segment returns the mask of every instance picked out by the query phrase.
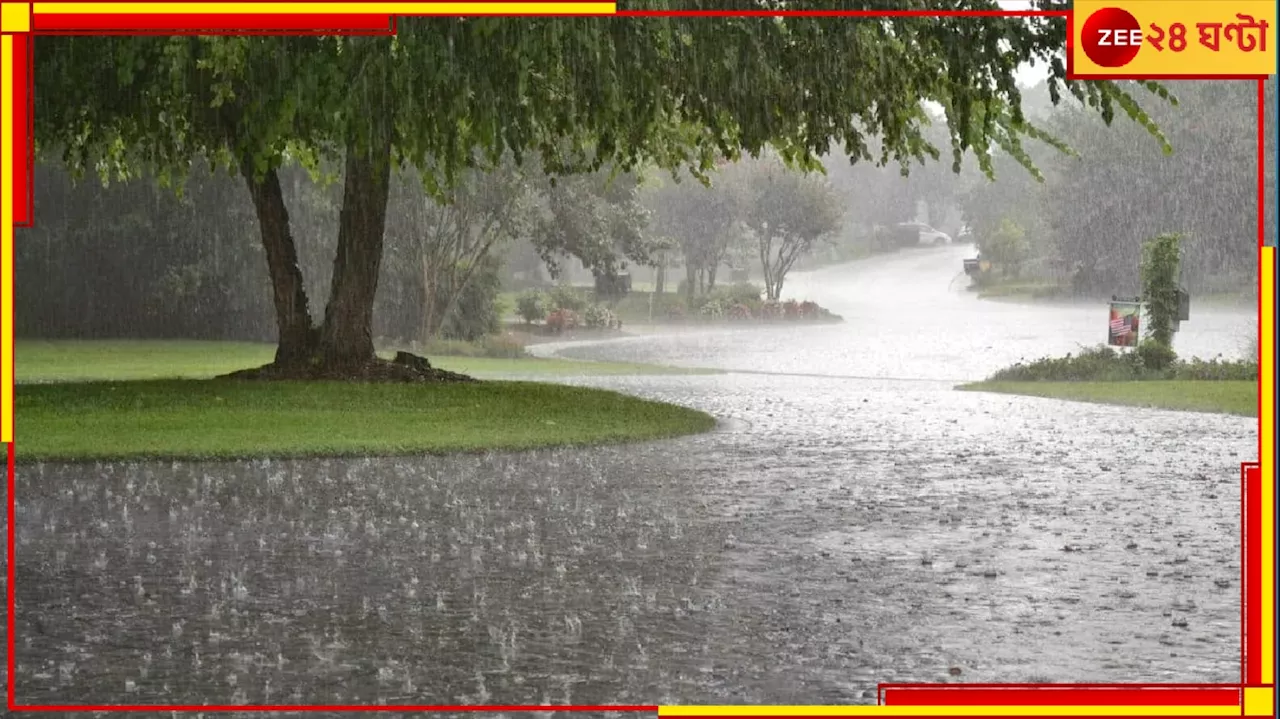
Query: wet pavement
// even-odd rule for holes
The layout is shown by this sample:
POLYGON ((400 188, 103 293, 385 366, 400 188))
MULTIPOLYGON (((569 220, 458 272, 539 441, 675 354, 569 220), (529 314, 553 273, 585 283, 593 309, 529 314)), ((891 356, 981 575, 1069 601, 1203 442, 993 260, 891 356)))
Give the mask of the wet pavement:
MULTIPOLYGON (((876 683, 912 681, 1231 682, 1239 673, 1239 463, 1256 458, 1256 420, 953 391, 952 380, 976 379, 1011 360, 1094 344, 1103 327, 1097 307, 1037 307, 981 302, 949 286, 951 249, 839 268, 796 279, 797 291, 847 316, 845 325, 649 337, 574 348, 571 354, 792 373, 582 378, 575 380, 704 408, 724 420, 714 434, 638 446, 469 457, 20 467, 17 476, 17 688, 23 703, 487 703, 491 704, 704 703, 830 704, 873 701, 876 683), (885 290, 915 281, 924 289, 893 298, 885 290)), ((1196 313, 1178 338, 1183 354, 1233 353, 1256 319, 1248 313, 1196 313)))

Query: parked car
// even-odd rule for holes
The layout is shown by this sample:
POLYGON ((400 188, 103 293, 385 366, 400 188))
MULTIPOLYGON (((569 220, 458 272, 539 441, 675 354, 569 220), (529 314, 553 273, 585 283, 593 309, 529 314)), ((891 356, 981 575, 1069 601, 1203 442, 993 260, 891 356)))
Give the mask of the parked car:
POLYGON ((910 222, 908 223, 900 223, 896 226, 901 230, 909 232, 914 231, 918 236, 917 244, 924 246, 932 246, 942 244, 951 244, 953 240, 950 236, 928 225, 921 223, 910 222))

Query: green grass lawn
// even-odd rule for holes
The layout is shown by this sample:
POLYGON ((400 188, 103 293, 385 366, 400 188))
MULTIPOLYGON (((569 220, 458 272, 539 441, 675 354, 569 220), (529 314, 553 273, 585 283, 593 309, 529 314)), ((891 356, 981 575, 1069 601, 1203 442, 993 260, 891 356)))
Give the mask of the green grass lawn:
POLYGON ((958 389, 1034 396, 1077 401, 1176 410, 1220 413, 1257 417, 1258 387, 1257 382, 1241 381, 1168 380, 1144 381, 1084 382, 980 382, 963 385, 958 389))
MULTIPOLYGON (((18 340, 15 344, 15 373, 17 383, 191 378, 205 379, 242 369, 264 365, 272 360, 275 345, 255 343, 146 340, 73 341, 18 340)), ((482 378, 508 375, 569 376, 709 373, 713 371, 674 368, 634 363, 613 363, 534 358, 504 359, 438 356, 430 356, 433 366, 482 378)))
POLYGON ((15 448, 17 461, 55 460, 186 459, 258 457, 396 455, 585 445, 654 439, 707 431, 715 425, 714 418, 699 411, 602 390, 542 383, 488 382, 477 384, 371 384, 336 382, 244 382, 221 380, 161 380, 27 385, 17 387, 15 399, 15 448))
MULTIPOLYGON (((247 343, 171 341, 19 341, 15 348, 15 448, 17 461, 57 460, 74 461, 163 458, 167 459, 387 455, 523 449, 647 440, 708 431, 716 420, 703 412, 608 391, 545 383, 490 381, 477 384, 390 384, 334 382, 252 382, 209 379, 217 375, 270 362, 273 346, 247 343)), ((582 362, 564 360, 431 357, 436 366, 481 377, 517 374, 550 377, 685 372, 651 365, 582 362)))

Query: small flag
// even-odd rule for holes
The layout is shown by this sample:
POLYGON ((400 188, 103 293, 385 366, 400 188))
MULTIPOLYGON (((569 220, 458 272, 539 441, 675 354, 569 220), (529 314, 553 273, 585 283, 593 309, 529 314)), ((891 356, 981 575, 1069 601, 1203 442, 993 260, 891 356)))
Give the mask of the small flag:
POLYGON ((1141 313, 1141 303, 1115 301, 1111 303, 1109 322, 1108 344, 1116 346, 1132 347, 1137 343, 1138 331, 1141 313))

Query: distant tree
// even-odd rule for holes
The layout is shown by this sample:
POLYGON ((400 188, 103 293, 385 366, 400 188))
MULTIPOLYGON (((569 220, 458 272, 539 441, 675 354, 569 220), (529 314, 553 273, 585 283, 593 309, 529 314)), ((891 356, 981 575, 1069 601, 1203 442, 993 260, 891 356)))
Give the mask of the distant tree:
POLYGON ((808 174, 791 170, 775 158, 767 156, 759 160, 743 163, 735 169, 734 181, 741 184, 744 199, 742 221, 755 240, 757 253, 764 276, 766 299, 779 300, 787 274, 799 259, 811 251, 819 241, 829 238, 841 229, 844 213, 843 206, 827 180, 819 174, 808 174))
POLYGON ((637 178, 632 174, 600 170, 566 177, 540 175, 534 187, 536 198, 530 223, 531 241, 553 277, 560 275, 563 257, 575 257, 596 276, 617 274, 629 261, 648 264, 652 247, 645 232, 647 213, 639 199, 637 178))
POLYGON ((729 257, 731 252, 743 239, 740 202, 732 184, 724 182, 725 177, 719 172, 710 175, 710 185, 705 185, 690 176, 658 176, 644 196, 652 218, 652 233, 659 237, 670 238, 682 254, 686 271, 685 285, 691 302, 695 294, 704 294, 715 288, 718 269, 729 257))
POLYGON ((1045 191, 1031 204, 1042 211, 1055 255, 1078 266, 1080 287, 1099 294, 1136 293, 1145 239, 1173 230, 1183 233, 1187 281, 1194 289, 1215 290, 1240 285, 1239 278, 1255 276, 1258 215, 1256 101, 1257 87, 1255 82, 1183 82, 1169 83, 1180 102, 1176 107, 1160 107, 1154 114, 1173 146, 1169 154, 1162 153, 1130 128, 1106 128, 1083 108, 1062 107, 1050 124, 1078 153, 1079 157, 1056 157, 1046 169, 1045 191))

